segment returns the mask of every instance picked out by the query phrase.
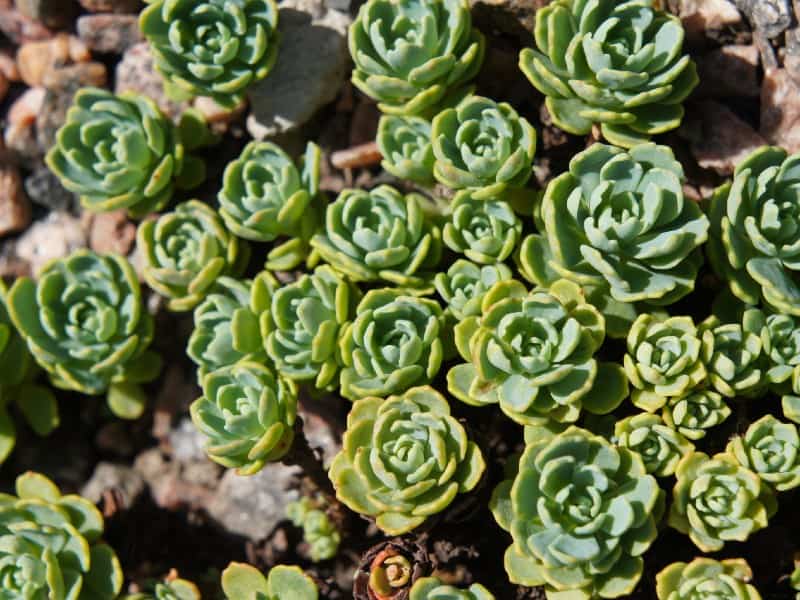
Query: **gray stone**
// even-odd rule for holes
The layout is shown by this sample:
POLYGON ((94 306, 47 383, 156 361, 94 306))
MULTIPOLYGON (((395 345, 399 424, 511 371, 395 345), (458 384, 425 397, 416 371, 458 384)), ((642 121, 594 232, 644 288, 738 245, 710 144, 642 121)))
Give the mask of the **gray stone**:
POLYGON ((734 0, 735 4, 746 16, 754 28, 761 31, 767 38, 775 38, 792 25, 792 9, 790 5, 790 0, 734 0))
POLYGON ((130 47, 142 41, 143 37, 138 24, 138 17, 134 15, 104 14, 93 14, 80 17, 77 22, 77 30, 79 38, 92 50, 104 53, 115 53, 120 54, 130 47))
POLYGON ((80 220, 66 213, 58 212, 52 212, 44 219, 36 222, 16 241, 15 252, 17 258, 28 263, 30 272, 37 276, 46 263, 53 259, 62 258, 80 248, 87 247, 87 236, 80 220))
POLYGON ((346 36, 350 18, 343 13, 325 7, 324 0, 286 0, 280 4, 280 18, 281 44, 276 65, 267 77, 253 85, 249 93, 251 112, 247 121, 247 127, 253 138, 262 139, 296 129, 311 119, 318 110, 335 99, 348 74, 349 58, 346 36))
POLYGON ((147 96, 154 101, 165 114, 173 118, 181 114, 189 105, 185 102, 175 102, 166 96, 161 75, 155 69, 153 59, 146 42, 142 42, 127 49, 124 53, 122 59, 117 65, 115 81, 115 93, 119 94, 124 92, 131 91, 147 96))
POLYGON ((742 17, 736 7, 728 0, 679 0, 678 14, 690 39, 696 39, 704 37, 708 31, 716 31, 737 26, 742 23, 742 17))
POLYGON ((768 142, 781 146, 793 153, 800 152, 800 85, 794 81, 786 69, 768 69, 765 74, 762 84, 760 126, 760 133, 768 142))
POLYGON ((89 12, 98 12, 103 13, 107 12, 116 13, 138 13, 142 3, 141 0, 79 0, 80 4, 89 12))
POLYGON ((46 167, 40 165, 24 180, 24 186, 30 200, 34 203, 54 211, 75 211, 79 205, 78 196, 65 189, 57 177, 46 167))
POLYGON ((53 32, 41 23, 22 14, 18 11, 12 8, 6 8, 0 8, 0 31, 14 43, 18 45, 28 41, 40 40, 44 40, 53 36, 53 32))
POLYGON ((172 448, 172 454, 175 459, 181 462, 198 461, 202 461, 206 459, 206 454, 204 449, 207 438, 197 429, 189 418, 183 418, 173 430, 169 433, 169 441, 172 448))
POLYGON ((144 478, 132 468, 124 465, 105 462, 100 462, 96 466, 91 478, 82 488, 81 495, 94 503, 99 503, 107 489, 116 489, 122 494, 126 507, 132 506, 143 492, 145 487, 144 478))

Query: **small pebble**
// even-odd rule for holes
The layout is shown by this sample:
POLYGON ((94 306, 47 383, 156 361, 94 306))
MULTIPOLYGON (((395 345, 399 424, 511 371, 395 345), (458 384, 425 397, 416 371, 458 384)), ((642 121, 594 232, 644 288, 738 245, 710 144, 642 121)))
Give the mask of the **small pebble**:
POLYGON ((24 192, 21 177, 17 168, 12 165, 2 165, 0 169, 0 236, 23 230, 31 223, 31 205, 24 192))

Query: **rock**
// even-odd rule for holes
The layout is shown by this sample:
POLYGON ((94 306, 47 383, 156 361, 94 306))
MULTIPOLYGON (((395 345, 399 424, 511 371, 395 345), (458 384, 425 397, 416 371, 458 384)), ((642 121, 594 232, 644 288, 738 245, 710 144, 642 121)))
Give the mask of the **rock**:
POLYGON ((0 68, 0 103, 4 100, 8 92, 9 87, 10 83, 3 71, 0 68))
POLYGON ((107 462, 99 462, 89 480, 81 489, 81 495, 96 504, 102 500, 105 490, 116 489, 122 494, 126 507, 132 506, 145 490, 145 482, 141 475, 131 467, 107 462))
POLYGON ((7 8, 0 8, 0 31, 8 37, 13 43, 18 45, 28 41, 43 40, 51 38, 54 35, 52 31, 40 23, 22 14, 15 9, 7 8))
POLYGON ((742 21, 742 16, 734 5, 727 0, 680 0, 678 15, 682 21, 688 37, 696 39, 704 37, 707 31, 711 30, 716 31, 740 25, 742 21))
POLYGON ((228 470, 223 477, 215 495, 207 507, 207 512, 229 532, 242 535, 254 541, 262 540, 270 534, 279 522, 285 519, 285 506, 298 498, 297 490, 292 489, 293 481, 300 472, 298 467, 288 467, 280 463, 270 463, 260 473, 250 476, 239 476, 232 470, 228 470))
POLYGON ((93 216, 89 232, 89 245, 96 253, 115 253, 125 256, 131 251, 136 237, 136 225, 128 218, 125 209, 104 213, 98 213, 93 216))
POLYGON ((80 4, 89 12, 102 13, 137 13, 142 5, 141 0, 79 0, 80 4))
POLYGON ((793 81, 787 70, 783 69, 772 69, 766 71, 762 84, 761 99, 760 133, 768 142, 782 146, 792 153, 800 151, 800 86, 793 81))
POLYGON ((796 83, 800 84, 800 26, 787 31, 785 38, 786 43, 785 48, 784 66, 792 78, 796 83))
POLYGON ((39 165, 34 170, 24 181, 25 190, 31 202, 53 211, 74 211, 79 205, 78 196, 65 189, 57 177, 45 166, 39 165))
POLYGON ((198 97, 193 99, 192 106, 202 113, 214 133, 220 134, 224 134, 232 124, 240 120, 247 110, 247 102, 243 101, 233 109, 228 109, 224 108, 218 104, 212 99, 207 97, 198 97))
POLYGON ((87 237, 80 220, 66 213, 60 212, 50 212, 45 219, 35 222, 16 242, 15 251, 16 257, 28 264, 30 272, 37 276, 45 264, 51 260, 65 257, 77 249, 87 247, 87 237))
POLYGON ((64 34, 60 34, 49 40, 43 41, 27 42, 20 47, 17 53, 17 64, 21 79, 29 86, 38 86, 43 84, 46 77, 50 72, 70 64, 89 60, 91 56, 86 46, 80 39, 64 34))
POLYGON ((89 48, 97 52, 121 54, 128 48, 143 40, 136 15, 106 14, 93 14, 80 17, 77 22, 77 31, 80 38, 89 48))
POLYGON ((207 439, 194 425, 190 418, 184 417, 173 430, 169 433, 169 440, 173 456, 176 460, 181 462, 200 461, 206 460, 207 456, 204 449, 207 439))
POLYGON ((767 142, 750 126, 724 105, 712 100, 707 100, 687 109, 687 115, 691 115, 681 127, 681 133, 691 141, 691 150, 701 168, 711 169, 724 176, 732 174, 737 164, 758 147, 767 142))
POLYGON ((792 9, 790 5, 790 0, 734 0, 735 4, 745 15, 753 27, 763 32, 765 36, 771 39, 776 37, 785 31, 792 23, 792 9))
POLYGON ((758 97, 760 93, 757 72, 759 61, 759 49, 754 45, 735 45, 731 44, 710 51, 697 59, 700 84, 695 94, 703 96, 726 98, 730 96, 758 97))
POLYGON ((18 11, 25 16, 41 23, 48 27, 57 29, 65 27, 69 25, 76 14, 78 7, 74 0, 15 0, 15 4, 18 11))
POLYGON ((24 192, 21 176, 18 169, 12 165, 0 165, 0 236, 24 230, 31 223, 31 205, 24 192))
POLYGON ((249 93, 251 113, 247 121, 247 127, 253 138, 262 139, 296 129, 311 119, 318 110, 335 99, 349 72, 349 52, 347 46, 347 28, 351 20, 347 15, 325 7, 324 0, 285 0, 280 6, 280 30, 282 35, 278 61, 270 74, 263 80, 254 84, 249 93), (309 60, 309 51, 313 47, 313 59, 309 60))
POLYGON ((171 510, 186 506, 201 508, 210 503, 212 498, 212 489, 216 487, 219 480, 220 467, 207 460, 191 464, 185 468, 178 462, 168 461, 158 448, 152 448, 141 453, 134 462, 134 468, 144 479, 150 488, 154 500, 158 506, 171 510))
POLYGON ((487 32, 499 32, 513 36, 530 45, 532 41, 531 35, 535 25, 535 14, 538 9, 548 4, 550 0, 469 0, 475 23, 481 30, 487 32))
POLYGON ((8 49, 0 49, 0 71, 5 76, 8 81, 15 82, 20 81, 20 76, 16 61, 15 55, 8 49))
POLYGON ((123 53, 123 57, 117 66, 116 71, 115 92, 119 94, 130 90, 144 95, 154 100, 164 113, 172 118, 176 118, 184 110, 188 107, 188 103, 174 101, 168 98, 165 93, 162 79, 155 69, 152 56, 149 51, 147 43, 143 42, 131 47, 123 53))
POLYGON ((44 155, 45 149, 39 146, 35 129, 37 117, 41 111, 46 91, 43 87, 28 88, 12 105, 8 111, 6 127, 4 133, 5 146, 24 162, 38 160, 44 155))

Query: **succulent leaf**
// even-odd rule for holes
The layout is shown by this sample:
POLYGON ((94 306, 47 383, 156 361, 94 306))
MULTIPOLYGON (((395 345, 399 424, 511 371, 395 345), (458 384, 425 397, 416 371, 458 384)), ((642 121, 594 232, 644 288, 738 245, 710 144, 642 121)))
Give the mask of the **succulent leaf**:
POLYGON ((707 389, 699 389, 688 392, 685 396, 670 398, 663 408, 662 416, 666 424, 690 440, 699 440, 706 436, 707 430, 725 421, 731 415, 731 410, 725 401, 722 395, 707 389))
POLYGON ((459 322, 467 317, 480 315, 483 297, 496 282, 512 280, 512 272, 507 266, 501 263, 479 266, 467 260, 461 259, 455 261, 447 271, 438 273, 434 278, 434 282, 437 292, 447 304, 447 309, 459 322))
POLYGON ((632 416, 617 422, 614 431, 614 438, 617 445, 637 453, 641 456, 647 472, 658 477, 668 477, 674 474, 677 465, 681 458, 694 449, 694 445, 690 442, 679 432, 665 424, 663 420, 657 415, 645 413, 632 416))
POLYGON ((494 264, 506 260, 514 251, 521 236, 522 223, 509 204, 503 201, 476 201, 467 190, 457 193, 452 203, 450 217, 443 229, 443 241, 453 251, 464 254, 469 259, 479 264, 494 264))
POLYGON ((385 170, 398 178, 412 181, 421 185, 430 186, 436 182, 433 174, 434 158, 431 141, 431 123, 420 117, 383 115, 379 122, 376 140, 383 159, 382 165, 385 170))
POLYGON ((318 600, 319 594, 315 582, 298 567, 294 566, 277 565, 271 569, 266 577, 254 567, 247 564, 231 562, 222 574, 221 583, 223 592, 228 600, 318 600))
POLYGON ((416 581, 412 587, 410 593, 409 600, 495 600, 495 596, 481 584, 475 583, 466 588, 462 589, 446 584, 436 577, 425 577, 416 581))
POLYGON ((728 559, 720 561, 700 556, 689 563, 679 562, 670 564, 656 575, 656 591, 659 600, 695 600, 708 597, 730 600, 761 600, 761 596, 754 586, 749 583, 752 579, 752 572, 747 562, 742 559, 728 559))
POLYGON ((713 315, 701 323, 699 330, 702 337, 702 360, 705 364, 709 382, 714 389, 725 397, 732 398, 738 396, 753 397, 762 394, 768 382, 763 378, 768 366, 762 350, 761 327, 763 315, 756 309, 751 309, 744 312, 741 323, 722 323, 719 318, 713 315))
POLYGON ((800 486, 800 435, 797 428, 794 424, 783 423, 771 415, 765 416, 751 424, 743 436, 736 436, 729 442, 726 451, 735 458, 738 463, 756 473, 765 482, 779 491, 785 491, 800 486))
POLYGON ((297 501, 289 503, 286 508, 287 516, 295 526, 302 528, 304 541, 309 545, 309 554, 313 562, 318 562, 330 559, 336 556, 341 539, 340 533, 324 511, 318 505, 307 496, 297 501))

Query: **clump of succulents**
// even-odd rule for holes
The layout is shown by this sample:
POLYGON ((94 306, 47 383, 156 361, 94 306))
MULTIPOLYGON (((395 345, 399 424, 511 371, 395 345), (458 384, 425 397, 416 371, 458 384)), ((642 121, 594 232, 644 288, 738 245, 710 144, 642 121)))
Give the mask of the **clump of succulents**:
POLYGON ((0 525, 0 578, 3 598, 101 600, 115 600, 122 586, 123 576, 118 559, 112 548, 101 541, 104 527, 103 516, 91 502, 77 495, 63 495, 55 484, 41 474, 29 472, 16 478, 16 495, 4 494, 0 497, 0 511, 3 516, 0 525))
POLYGON ((750 397, 758 395, 763 391, 767 383, 764 378, 766 364, 762 349, 761 328, 762 316, 757 309, 751 309, 744 312, 740 323, 722 323, 718 317, 713 315, 706 319, 699 327, 703 339, 702 359, 706 367, 709 382, 714 389, 725 397, 745 396, 750 397))
POLYGON ((290 239, 271 250, 267 260, 267 268, 278 270, 293 269, 308 256, 308 242, 320 224, 322 210, 319 188, 320 150, 314 143, 308 143, 301 168, 275 143, 253 141, 246 146, 239 157, 227 166, 223 178, 223 185, 218 195, 220 214, 228 228, 237 236, 259 242, 270 242, 282 236, 290 239))
POLYGON ((17 279, 7 296, 7 308, 13 322, 39 366, 46 370, 53 386, 92 395, 107 394, 109 406, 114 413, 123 418, 136 418, 142 413, 146 398, 139 384, 155 380, 161 369, 161 357, 148 349, 153 337, 153 319, 143 306, 139 282, 133 268, 126 259, 113 254, 101 255, 85 250, 79 250, 64 258, 52 261, 44 267, 37 283, 26 277, 17 279))
POLYGON ((446 303, 448 312, 456 319, 460 321, 467 317, 481 315, 481 305, 484 296, 493 285, 500 281, 507 281, 513 278, 512 271, 502 263, 480 266, 463 259, 458 259, 444 272, 439 272, 433 280, 438 293, 446 303))
POLYGON ((721 395, 711 390, 705 389, 696 389, 683 396, 670 399, 667 404, 663 407, 662 416, 666 424, 690 440, 698 440, 704 437, 709 429, 720 424, 730 416, 731 410, 721 395))
POLYGON ((349 414, 341 452, 333 459, 329 472, 338 499, 355 512, 375 518, 376 525, 386 534, 398 535, 411 531, 450 505, 457 494, 471 491, 479 482, 485 469, 485 463, 479 447, 470 440, 463 426, 452 416, 446 399, 432 388, 423 385, 387 399, 372 397, 356 401, 349 414))
POLYGON ((384 288, 368 292, 357 306, 354 319, 342 326, 339 341, 339 354, 343 365, 340 375, 341 394, 348 399, 355 400, 369 396, 384 396, 401 393, 414 386, 430 382, 439 371, 445 351, 443 340, 445 317, 440 305, 434 300, 409 295, 400 289, 384 288))
POLYGON ((382 113, 399 115, 431 115, 452 97, 462 95, 468 83, 478 72, 483 62, 485 41, 482 34, 472 27, 470 7, 466 0, 369 0, 360 9, 349 31, 349 48, 355 67, 352 73, 352 83, 368 96, 377 101, 382 113))
POLYGON ((304 497, 299 500, 288 504, 286 508, 288 517, 296 527, 302 528, 304 541, 309 545, 309 555, 312 561, 317 562, 327 560, 336 556, 341 538, 340 534, 335 525, 317 503, 308 497, 304 497))
MULTIPOLYGON (((685 199, 682 191, 683 169, 668 147, 645 142, 628 151, 602 144, 595 144, 571 159, 569 171, 549 182, 539 208, 540 234, 529 235, 523 242, 520 253, 520 265, 523 275, 536 284, 546 285, 559 278, 567 278, 599 291, 604 303, 626 303, 644 302, 656 305, 669 305, 689 293, 693 288, 702 257, 698 247, 707 240, 708 220, 696 203, 685 199)), ((616 337, 623 337, 630 327, 629 323, 609 331, 616 337)))
POLYGON ((251 475, 258 472, 269 462, 280 460, 290 450, 293 441, 297 411, 297 391, 294 383, 279 376, 263 364, 251 362, 239 362, 234 365, 210 373, 203 379, 203 395, 191 405, 191 418, 197 428, 209 438, 205 449, 209 458, 227 468, 236 468, 240 475, 251 475))
POLYGON ((196 585, 190 581, 177 577, 174 571, 165 580, 156 582, 148 586, 148 591, 123 596, 120 600, 201 600, 201 595, 196 585))
POLYGON ((298 567, 294 566, 276 565, 271 569, 266 577, 257 569, 247 564, 233 562, 223 571, 221 579, 222 590, 228 600, 317 600, 319 596, 318 588, 313 579, 306 574, 298 567))
POLYGON ((233 108, 243 101, 246 90, 253 83, 265 77, 273 67, 278 53, 278 10, 274 0, 154 0, 140 15, 139 24, 154 56, 156 68, 165 80, 165 89, 176 98, 181 99, 206 95, 223 107, 233 108))
POLYGON ((626 448, 639 454, 643 461, 647 472, 656 476, 665 477, 673 475, 681 458, 694 449, 694 445, 690 442, 680 433, 666 424, 659 416, 646 413, 632 416, 617 422, 614 429, 614 440, 617 445, 626 448))
POLYGON ((670 564, 656 575, 656 592, 659 600, 694 600, 702 598, 723 598, 727 600, 761 600, 761 596, 755 587, 749 583, 752 579, 752 572, 747 562, 742 559, 727 559, 720 561, 708 558, 700 557, 689 563, 679 562, 670 564))
POLYGON ((233 277, 240 276, 249 258, 249 247, 240 241, 228 231, 218 213, 209 206, 197 200, 189 200, 176 206, 173 211, 163 214, 156 220, 149 220, 142 223, 137 230, 137 245, 142 253, 144 265, 143 274, 149 286, 168 299, 168 309, 175 311, 188 311, 198 305, 212 289, 218 277, 227 275, 233 277))
POLYGON ((311 243, 323 260, 354 282, 373 282, 382 281, 408 288, 419 288, 424 291, 432 274, 425 272, 438 266, 441 253, 441 230, 423 210, 425 199, 416 193, 404 195, 388 185, 382 185, 369 191, 350 189, 342 191, 334 202, 327 207, 324 231, 313 236, 311 243))
POLYGON ((652 0, 634 2, 567 0, 558 0, 536 12, 535 38, 536 48, 522 49, 519 62, 520 68, 535 87, 546 96, 546 105, 555 124, 566 131, 576 134, 589 134, 594 124, 599 124, 603 136, 613 144, 630 147, 655 135, 678 127, 684 114, 682 103, 699 81, 694 63, 682 51, 684 32, 680 19, 655 8, 652 0))
POLYGON ((467 588, 461 589, 443 582, 437 577, 420 578, 413 586, 410 593, 409 600, 495 600, 494 595, 482 585, 478 583, 474 583, 467 588))
POLYGON ((523 187, 532 174, 532 163, 536 147, 536 132, 527 120, 521 116, 507 103, 497 103, 490 99, 478 96, 468 96, 458 106, 440 112, 433 120, 431 136, 435 158, 434 173, 437 180, 452 189, 470 191, 474 200, 496 199, 504 194, 523 187))
POLYGON ((421 185, 430 186, 436 182, 433 173, 434 159, 433 148, 431 142, 431 125, 429 121, 420 117, 384 115, 379 122, 376 142, 383 158, 381 165, 388 172, 401 179, 412 181, 421 185))
POLYGON ((663 495, 654 477, 648 474, 639 455, 625 448, 613 446, 603 438, 573 426, 554 436, 528 444, 519 462, 517 473, 495 488, 491 503, 492 511, 499 525, 511 533, 513 540, 505 555, 505 568, 511 582, 527 586, 545 585, 548 593, 569 592, 573 598, 615 598, 631 594, 641 576, 643 568, 642 555, 657 536, 656 524, 663 509, 663 495))
POLYGON ((768 517, 775 511, 774 498, 769 489, 753 471, 740 465, 733 456, 724 453, 711 457, 701 452, 692 452, 684 457, 678 465, 675 473, 677 480, 673 490, 673 500, 668 518, 669 525, 681 532, 688 535, 698 548, 705 552, 719 551, 727 541, 744 541, 753 533, 767 526, 768 517))
POLYGON ((599 362, 594 357, 605 337, 604 317, 593 306, 587 303, 579 286, 566 280, 556 282, 547 290, 528 292, 522 284, 514 280, 497 282, 483 297, 480 316, 466 317, 455 326, 455 341, 459 352, 466 363, 454 366, 448 373, 448 389, 456 398, 475 406, 497 404, 506 415, 524 425, 537 425, 551 419, 561 422, 575 422, 583 409, 597 413, 606 413, 616 408, 628 394, 627 380, 620 366, 599 362))
POLYGON ((762 481, 780 491, 785 491, 800 486, 800 435, 795 424, 783 423, 769 414, 751 424, 743 436, 736 436, 729 443, 726 450, 740 464, 756 473, 762 481))
POLYGON ((521 236, 522 223, 509 204, 503 201, 476 201, 470 192, 462 191, 456 195, 450 207, 451 213, 443 228, 443 241, 451 250, 465 255, 469 259, 478 264, 493 264, 506 260, 514 251, 521 236))

